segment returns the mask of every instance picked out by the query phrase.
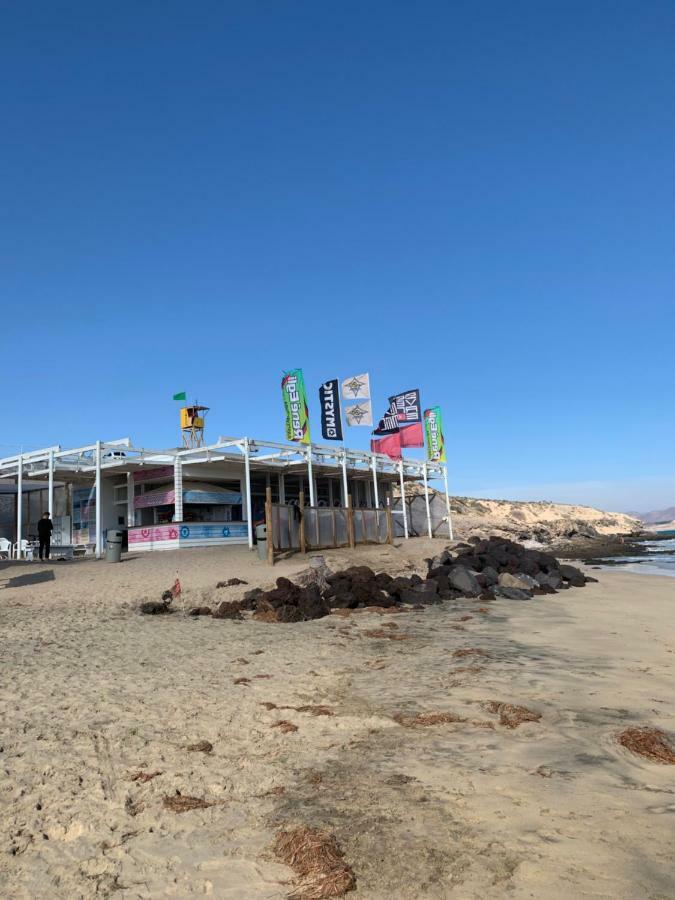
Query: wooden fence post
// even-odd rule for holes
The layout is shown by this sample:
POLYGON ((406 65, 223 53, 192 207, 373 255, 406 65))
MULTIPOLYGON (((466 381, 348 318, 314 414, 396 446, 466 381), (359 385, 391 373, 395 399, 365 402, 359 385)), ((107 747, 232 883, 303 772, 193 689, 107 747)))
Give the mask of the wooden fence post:
POLYGON ((355 547, 354 526, 353 518, 352 497, 350 492, 347 497, 347 529, 348 533, 349 547, 353 549, 355 547))
POLYGON ((267 541, 267 560, 269 565, 274 565, 274 546, 272 496, 271 487, 266 487, 265 513, 267 541))
POLYGON ((299 502, 300 518, 299 529, 300 549, 301 553, 306 554, 305 529, 304 502, 304 491, 299 491, 299 502))

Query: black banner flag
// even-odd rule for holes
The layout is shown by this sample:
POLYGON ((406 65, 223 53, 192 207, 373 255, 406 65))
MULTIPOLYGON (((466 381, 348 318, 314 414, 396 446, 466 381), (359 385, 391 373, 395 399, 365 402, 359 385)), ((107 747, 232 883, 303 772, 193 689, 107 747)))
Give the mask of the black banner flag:
POLYGON ((337 378, 323 383, 319 390, 321 413, 321 424, 322 436, 324 440, 332 440, 343 441, 339 393, 339 382, 337 378))

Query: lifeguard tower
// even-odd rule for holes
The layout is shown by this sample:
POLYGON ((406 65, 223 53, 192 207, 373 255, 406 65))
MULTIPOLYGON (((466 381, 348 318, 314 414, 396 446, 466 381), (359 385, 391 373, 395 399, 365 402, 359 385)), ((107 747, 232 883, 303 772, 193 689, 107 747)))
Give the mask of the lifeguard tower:
POLYGON ((180 413, 180 420, 183 439, 183 445, 187 448, 197 448, 203 446, 204 442, 204 438, 205 416, 209 409, 208 407, 201 405, 194 405, 181 408, 180 413))

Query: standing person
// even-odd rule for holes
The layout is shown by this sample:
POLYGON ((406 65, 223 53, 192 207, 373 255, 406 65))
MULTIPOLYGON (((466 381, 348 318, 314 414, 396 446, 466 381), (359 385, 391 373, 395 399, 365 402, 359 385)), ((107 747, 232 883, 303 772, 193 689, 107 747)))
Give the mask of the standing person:
POLYGON ((43 550, 45 555, 44 557, 47 561, 50 556, 50 552, 51 534, 53 530, 53 524, 51 520, 49 512, 45 512, 38 523, 39 551, 39 559, 43 560, 43 550))

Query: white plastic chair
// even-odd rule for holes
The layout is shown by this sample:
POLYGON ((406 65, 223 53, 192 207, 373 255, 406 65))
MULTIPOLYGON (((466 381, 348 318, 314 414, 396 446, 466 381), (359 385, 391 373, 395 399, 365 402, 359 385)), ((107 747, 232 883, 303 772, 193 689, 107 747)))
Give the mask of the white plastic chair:
POLYGON ((12 543, 8 539, 4 538, 0 538, 0 555, 5 554, 7 559, 11 559, 12 553, 12 543))
POLYGON ((19 553, 23 557, 27 557, 29 547, 29 543, 27 539, 21 539, 21 542, 15 542, 13 546, 12 554, 15 559, 19 559, 19 553))

